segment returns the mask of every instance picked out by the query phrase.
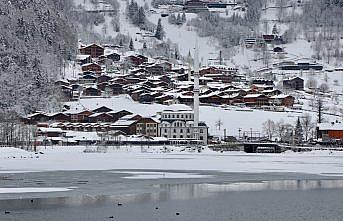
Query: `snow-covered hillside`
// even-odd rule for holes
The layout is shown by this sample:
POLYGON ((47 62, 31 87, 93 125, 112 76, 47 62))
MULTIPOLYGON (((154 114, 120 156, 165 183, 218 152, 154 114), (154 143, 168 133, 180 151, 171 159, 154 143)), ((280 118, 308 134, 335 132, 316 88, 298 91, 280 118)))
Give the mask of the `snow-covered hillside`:
MULTIPOLYGON (((242 131, 262 131, 262 124, 270 119, 276 122, 282 120, 289 123, 295 123, 298 117, 304 113, 302 112, 271 112, 232 107, 227 107, 227 108, 215 106, 200 106, 200 120, 205 122, 209 127, 209 133, 213 135, 218 135, 223 136, 223 129, 227 129, 227 135, 239 135, 239 128, 242 131), (216 125, 219 119, 223 124, 220 131, 216 125)), ((116 96, 118 97, 104 98, 82 99, 77 102, 68 102, 72 109, 68 112, 78 112, 87 109, 92 110, 102 106, 106 106, 116 111, 119 111, 124 109, 143 116, 154 116, 159 112, 172 109, 175 110, 190 110, 189 106, 179 104, 177 105, 172 105, 168 106, 159 104, 142 104, 134 101, 128 96, 116 96)), ((311 113, 314 120, 316 113, 311 113)))

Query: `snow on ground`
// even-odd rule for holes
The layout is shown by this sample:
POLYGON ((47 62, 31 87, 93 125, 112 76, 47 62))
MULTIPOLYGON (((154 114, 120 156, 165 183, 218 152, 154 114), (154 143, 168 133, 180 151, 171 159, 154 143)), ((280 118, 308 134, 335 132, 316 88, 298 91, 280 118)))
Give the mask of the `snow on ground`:
POLYGON ((70 191, 73 189, 71 188, 52 188, 34 187, 28 187, 26 188, 0 188, 0 194, 5 194, 22 193, 38 193, 55 192, 61 192, 70 191))
MULTIPOLYGON (((200 120, 205 121, 209 128, 209 133, 213 135, 223 135, 223 128, 227 129, 227 135, 239 135, 238 130, 245 131, 250 131, 251 129, 255 131, 261 131, 264 122, 270 119, 276 121, 284 120, 284 122, 295 123, 298 116, 301 116, 302 112, 272 112, 237 108, 233 107, 227 108, 223 108, 216 106, 200 106, 200 120), (216 122, 220 119, 223 123, 220 132, 216 127, 216 122)), ((106 106, 116 111, 125 110, 144 116, 155 116, 157 113, 167 109, 180 110, 190 110, 189 106, 180 104, 167 106, 159 104, 142 104, 134 101, 127 95, 115 96, 117 97, 107 98, 82 99, 79 101, 66 103, 71 106, 70 112, 76 111, 77 112, 86 109, 92 110, 102 106, 106 106)))
POLYGON ((149 172, 129 171, 117 171, 114 173, 121 173, 133 175, 134 176, 126 176, 122 178, 129 179, 171 179, 180 178, 178 179, 187 178, 193 178, 191 179, 198 178, 205 178, 210 176, 191 173, 180 173, 160 172, 149 172))
MULTIPOLYGON (((219 51, 220 50, 216 49, 217 43, 215 39, 206 37, 199 37, 197 33, 195 28, 187 25, 187 22, 181 26, 170 24, 167 17, 162 18, 159 14, 152 14, 147 18, 153 23, 157 24, 159 18, 161 18, 162 24, 163 27, 166 34, 166 39, 170 39, 173 43, 177 43, 179 47, 180 53, 186 57, 190 51, 193 55, 195 46, 195 42, 198 41, 199 49, 199 57, 202 64, 207 64, 208 59, 216 59, 219 55, 219 51)), ((197 15, 193 13, 186 13, 186 17, 187 21, 191 20, 191 19, 196 17, 197 15)))
MULTIPOLYGON (((289 172, 339 176, 343 176, 343 152, 317 151, 299 153, 287 152, 280 154, 249 154, 241 152, 235 152, 219 153, 206 150, 201 153, 196 153, 173 151, 169 153, 142 151, 141 147, 127 147, 118 148, 110 147, 108 153, 83 153, 84 147, 56 147, 45 149, 40 147, 40 151, 44 152, 39 159, 25 158, 6 158, 7 152, 0 148, 0 171, 23 171, 27 170, 34 171, 64 171, 87 170, 108 170, 113 169, 121 171, 124 170, 134 171, 141 170, 160 170, 217 171, 247 173, 258 173, 277 172, 284 173, 289 172)), ((23 153, 21 150, 13 149, 13 152, 23 153)), ((153 149, 158 147, 149 147, 153 149)))

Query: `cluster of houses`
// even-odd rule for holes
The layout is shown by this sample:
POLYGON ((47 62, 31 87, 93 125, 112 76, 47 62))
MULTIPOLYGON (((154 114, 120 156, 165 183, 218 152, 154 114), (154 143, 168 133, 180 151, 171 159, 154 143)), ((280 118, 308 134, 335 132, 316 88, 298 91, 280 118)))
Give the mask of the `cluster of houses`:
POLYGON ((246 6, 243 4, 237 5, 239 4, 235 1, 231 2, 226 2, 214 0, 188 0, 187 2, 186 0, 183 6, 183 10, 187 12, 194 13, 205 12, 210 10, 208 9, 224 9, 230 6, 231 8, 232 6, 234 10, 238 10, 239 9, 243 11, 244 11, 246 6))
MULTIPOLYGON (((66 100, 77 100, 81 98, 100 97, 108 97, 121 94, 127 94, 131 96, 133 100, 143 103, 150 103, 173 104, 177 103, 190 104, 193 102, 193 94, 194 80, 190 68, 185 65, 173 64, 165 58, 161 57, 152 59, 145 56, 131 52, 121 54, 116 51, 116 46, 103 46, 93 44, 80 47, 80 55, 78 55, 77 61, 81 66, 81 71, 77 78, 61 80, 55 82, 56 86, 60 87, 66 100)), ((256 79, 252 81, 247 81, 245 76, 240 74, 237 68, 230 67, 223 65, 204 66, 200 70, 200 102, 204 104, 213 104, 244 105, 253 107, 270 106, 281 106, 292 107, 294 103, 294 97, 283 94, 280 89, 276 89, 273 81, 264 79, 256 79)), ((283 83, 285 90, 303 90, 303 80, 299 78, 285 79, 283 83)))
POLYGON ((83 133, 84 138, 93 143, 97 141, 98 135, 93 140, 89 138, 92 133, 101 134, 111 134, 124 136, 137 135, 153 139, 159 137, 164 138, 164 143, 169 143, 188 144, 194 142, 201 144, 207 144, 208 136, 208 128, 204 122, 200 123, 197 129, 193 125, 194 115, 192 111, 180 110, 166 110, 157 114, 161 117, 144 117, 125 110, 115 111, 105 106, 93 110, 71 111, 67 111, 56 113, 47 113, 39 112, 29 115, 22 119, 24 123, 32 125, 37 125, 37 136, 56 145, 63 141, 66 142, 74 141, 73 137, 66 137, 67 132, 76 132, 76 134, 83 133), (199 138, 195 140, 194 133, 195 130, 199 131, 199 138))

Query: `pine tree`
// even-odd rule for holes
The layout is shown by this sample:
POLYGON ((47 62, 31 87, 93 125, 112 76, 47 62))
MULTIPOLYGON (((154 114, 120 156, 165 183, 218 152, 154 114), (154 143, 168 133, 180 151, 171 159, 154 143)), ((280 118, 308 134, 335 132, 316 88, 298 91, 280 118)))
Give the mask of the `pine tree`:
POLYGON ((278 34, 278 32, 276 24, 275 23, 272 30, 272 34, 278 34))
POLYGON ((303 140, 303 131, 302 127, 299 116, 298 118, 294 134, 294 140, 295 144, 301 144, 303 140))
POLYGON ((161 19, 159 18, 155 34, 155 37, 160 40, 163 40, 165 34, 161 23, 161 19))
POLYGON ((181 20, 182 18, 182 23, 185 23, 186 21, 186 16, 185 12, 182 13, 182 17, 181 20))
POLYGON ((176 18, 175 14, 174 13, 168 16, 168 22, 171 24, 176 24, 177 19, 176 18))
POLYGON ((177 25, 181 25, 182 23, 181 15, 179 13, 177 16, 176 23, 177 25))
POLYGON ((129 45, 129 48, 132 52, 134 49, 134 45, 132 39, 131 37, 129 45))
POLYGON ((145 12, 143 7, 140 7, 138 11, 138 21, 137 21, 139 25, 142 24, 146 23, 145 22, 146 16, 145 17, 145 12))

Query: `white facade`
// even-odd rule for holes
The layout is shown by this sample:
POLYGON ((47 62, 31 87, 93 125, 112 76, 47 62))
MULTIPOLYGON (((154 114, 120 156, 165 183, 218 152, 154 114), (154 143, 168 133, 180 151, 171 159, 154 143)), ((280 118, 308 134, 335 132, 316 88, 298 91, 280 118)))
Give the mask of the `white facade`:
POLYGON ((169 139, 173 141, 178 141, 184 143, 195 141, 197 141, 202 144, 207 144, 208 136, 208 128, 205 123, 201 122, 197 128, 194 127, 194 111, 183 110, 175 111, 170 110, 166 110, 161 113, 160 125, 159 127, 160 131, 160 135, 169 139), (198 139, 194 138, 194 133, 196 130, 199 135, 198 139))

